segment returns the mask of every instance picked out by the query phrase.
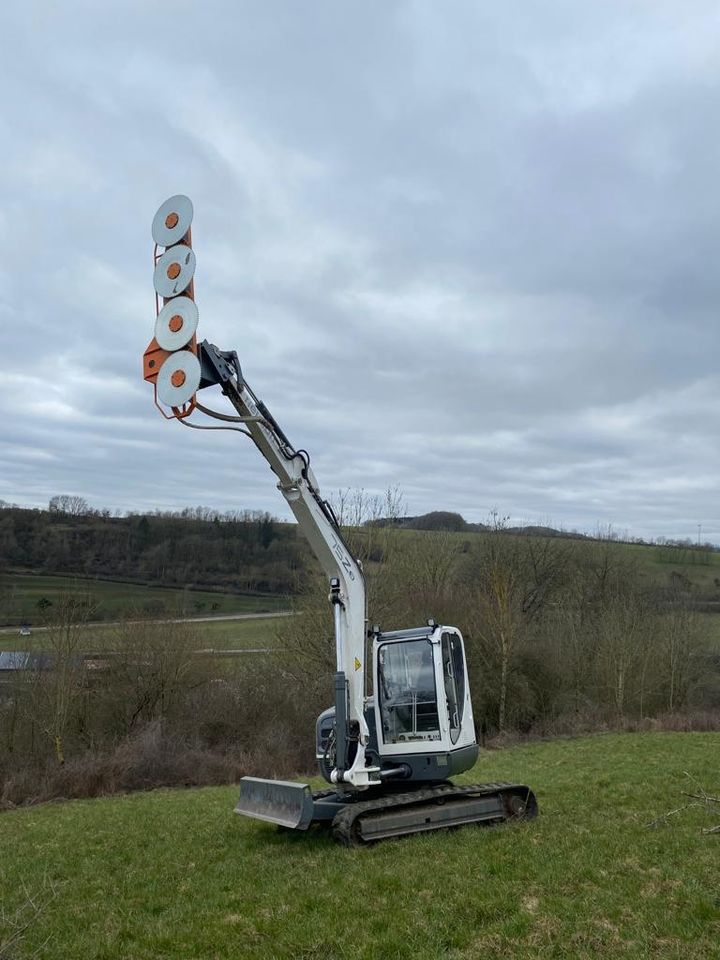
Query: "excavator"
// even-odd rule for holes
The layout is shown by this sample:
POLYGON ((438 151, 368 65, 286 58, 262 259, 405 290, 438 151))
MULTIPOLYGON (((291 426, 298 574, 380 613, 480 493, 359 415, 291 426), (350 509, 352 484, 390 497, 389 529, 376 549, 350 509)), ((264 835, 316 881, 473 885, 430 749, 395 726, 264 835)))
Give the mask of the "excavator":
POLYGON ((154 386, 154 402, 164 417, 200 429, 232 429, 247 435, 269 465, 278 486, 327 577, 335 640, 334 705, 317 718, 315 744, 319 769, 330 788, 314 792, 308 784, 243 776, 235 813, 300 832, 318 824, 330 827, 335 840, 348 847, 465 824, 493 824, 536 817, 539 807, 530 787, 516 783, 454 784, 450 778, 474 767, 478 754, 463 638, 458 628, 428 620, 421 626, 385 632, 367 620, 365 582, 360 562, 352 556, 331 505, 322 496, 307 452, 294 446, 243 375, 237 353, 197 339, 199 313, 195 298, 194 279, 196 260, 192 245, 193 205, 188 197, 176 194, 161 205, 152 221, 154 283, 156 312, 154 336, 143 355, 143 378, 154 386), (216 386, 235 410, 233 414, 213 409, 198 399, 199 391, 216 386), (366 693, 366 657, 371 657, 372 694, 366 693))

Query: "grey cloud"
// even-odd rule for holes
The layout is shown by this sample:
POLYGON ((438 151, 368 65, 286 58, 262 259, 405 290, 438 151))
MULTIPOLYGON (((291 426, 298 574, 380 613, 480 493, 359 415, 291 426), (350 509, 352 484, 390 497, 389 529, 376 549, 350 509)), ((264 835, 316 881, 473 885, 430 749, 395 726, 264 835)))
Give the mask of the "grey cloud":
POLYGON ((197 293, 203 337, 239 350, 246 375, 299 445, 309 448, 325 492, 340 486, 403 487, 410 512, 453 508, 478 521, 494 506, 514 517, 591 529, 600 521, 643 535, 693 535, 697 524, 720 541, 720 523, 714 486, 718 470, 717 270, 720 194, 717 189, 718 19, 710 3, 641 3, 499 5, 404 3, 351 7, 324 0, 314 5, 217 2, 168 10, 138 2, 104 5, 30 3, 3 14, 5 82, 1 91, 0 318, 5 340, 0 362, 0 498, 39 505, 62 490, 82 494, 98 507, 150 508, 202 502, 219 508, 256 507, 287 515, 263 463, 243 439, 229 433, 199 434, 165 422, 152 410, 151 391, 140 379, 140 356, 153 331, 149 220, 164 196, 186 191, 196 204, 197 293))

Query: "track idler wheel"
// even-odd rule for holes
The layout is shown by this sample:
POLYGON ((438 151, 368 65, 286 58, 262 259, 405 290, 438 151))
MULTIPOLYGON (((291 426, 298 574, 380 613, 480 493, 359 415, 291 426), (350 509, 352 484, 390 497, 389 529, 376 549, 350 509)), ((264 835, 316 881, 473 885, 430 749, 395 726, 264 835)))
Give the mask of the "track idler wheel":
POLYGON ((538 814, 538 805, 534 794, 530 789, 523 793, 515 792, 511 792, 506 795, 505 803, 508 819, 519 819, 528 820, 536 818, 538 814))

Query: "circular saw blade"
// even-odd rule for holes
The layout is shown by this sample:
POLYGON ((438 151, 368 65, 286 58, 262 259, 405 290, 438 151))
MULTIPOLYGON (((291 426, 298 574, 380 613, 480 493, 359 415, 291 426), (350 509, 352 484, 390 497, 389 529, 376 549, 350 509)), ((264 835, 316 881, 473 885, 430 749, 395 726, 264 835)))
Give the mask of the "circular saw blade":
POLYGON ((182 293, 187 289, 194 275, 196 263, 195 255, 191 248, 182 243, 167 249, 157 262, 155 267, 153 280, 155 289, 159 295, 165 298, 170 298, 182 293))
POLYGON ((190 227, 193 217, 193 204, 186 195, 176 195, 166 200, 158 209, 153 219, 152 226, 152 237, 157 245, 168 247, 175 245, 184 237, 190 227))
POLYGON ((166 358, 159 371, 156 384, 158 399, 168 407, 181 407, 190 400, 199 387, 201 376, 201 369, 199 360, 194 354, 187 350, 180 350, 166 358))
POLYGON ((168 301, 157 316, 155 326, 155 337, 160 347, 165 350, 174 351, 186 346, 197 329, 199 314, 197 306, 193 300, 185 296, 178 296, 168 301))

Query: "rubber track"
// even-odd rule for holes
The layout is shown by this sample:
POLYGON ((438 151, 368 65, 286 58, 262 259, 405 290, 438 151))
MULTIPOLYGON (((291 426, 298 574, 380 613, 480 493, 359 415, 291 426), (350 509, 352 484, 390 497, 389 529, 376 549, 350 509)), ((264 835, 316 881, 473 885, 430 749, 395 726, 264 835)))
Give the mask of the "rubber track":
MULTIPOLYGON (((364 840, 355 827, 359 818, 366 814, 400 807, 418 805, 439 798, 486 795, 521 792, 527 804, 527 813, 518 817, 530 819, 537 815, 537 804, 533 793, 527 785, 507 782, 497 782, 464 786, 446 784, 350 804, 337 814, 332 821, 332 829, 333 837, 337 842, 346 846, 353 846, 366 843, 379 842, 382 838, 364 840)), ((430 829, 449 829, 445 826, 440 825, 430 829)), ((514 819, 509 814, 505 819, 514 819)))

